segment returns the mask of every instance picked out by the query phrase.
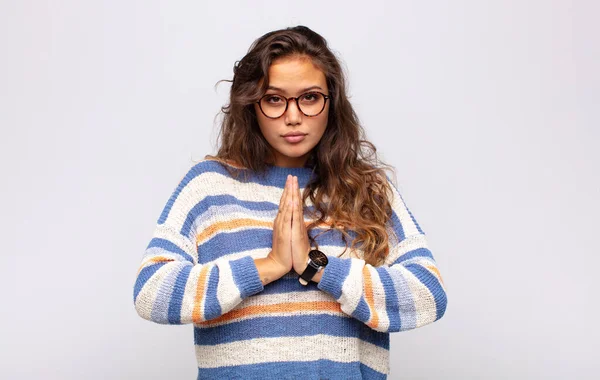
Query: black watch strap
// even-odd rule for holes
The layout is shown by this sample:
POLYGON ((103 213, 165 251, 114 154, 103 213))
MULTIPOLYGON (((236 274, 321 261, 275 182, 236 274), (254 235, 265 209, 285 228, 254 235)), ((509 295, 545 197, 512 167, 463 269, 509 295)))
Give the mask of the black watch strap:
POLYGON ((328 262, 327 256, 321 251, 317 249, 312 249, 308 255, 307 266, 303 272, 299 277, 299 280, 302 285, 307 285, 312 279, 318 271, 326 266, 328 262))
POLYGON ((306 268, 303 272, 300 277, 301 278, 308 283, 314 276, 317 273, 318 269, 314 267, 310 264, 308 264, 306 268))

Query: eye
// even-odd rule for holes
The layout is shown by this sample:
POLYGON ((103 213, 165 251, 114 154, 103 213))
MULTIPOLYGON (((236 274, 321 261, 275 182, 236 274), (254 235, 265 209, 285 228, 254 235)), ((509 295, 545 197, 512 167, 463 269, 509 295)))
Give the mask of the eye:
POLYGON ((301 97, 301 101, 306 102, 314 102, 319 100, 321 96, 319 93, 314 92, 312 93, 307 93, 302 95, 301 97))
POLYGON ((269 104, 280 104, 278 103, 284 102, 283 98, 277 95, 272 95, 264 98, 264 101, 269 104))

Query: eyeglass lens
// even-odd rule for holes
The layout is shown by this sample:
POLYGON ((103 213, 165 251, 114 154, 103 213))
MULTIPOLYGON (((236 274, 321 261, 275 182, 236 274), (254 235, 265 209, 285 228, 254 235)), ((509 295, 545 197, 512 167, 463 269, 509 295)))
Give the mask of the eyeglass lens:
MULTIPOLYGON (((325 97, 321 94, 317 92, 304 93, 298 97, 297 104, 301 111, 308 116, 314 116, 320 113, 324 109, 325 97)), ((285 112, 287 100, 285 97, 274 94, 263 96, 260 101, 260 105, 262 110, 266 116, 274 118, 281 116, 285 112)))

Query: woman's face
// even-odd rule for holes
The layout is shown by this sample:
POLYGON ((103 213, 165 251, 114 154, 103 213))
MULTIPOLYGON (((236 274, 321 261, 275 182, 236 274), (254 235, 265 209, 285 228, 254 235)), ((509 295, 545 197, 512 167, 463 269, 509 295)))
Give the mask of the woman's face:
MULTIPOLYGON (((310 154, 311 150, 317 145, 325 131, 327 124, 330 98, 326 100, 324 109, 320 114, 310 117, 303 114, 298 108, 297 103, 293 100, 289 100, 287 109, 281 117, 274 119, 266 117, 261 111, 258 104, 254 104, 260 130, 271 147, 275 156, 274 165, 284 167, 303 167, 310 154), (303 140, 296 142, 287 140, 284 135, 290 132, 298 132, 305 134, 303 140)), ((319 91, 328 96, 329 94, 324 73, 317 68, 309 58, 287 57, 274 60, 269 69, 269 88, 265 94, 276 94, 287 98, 296 97, 308 91, 319 91)))

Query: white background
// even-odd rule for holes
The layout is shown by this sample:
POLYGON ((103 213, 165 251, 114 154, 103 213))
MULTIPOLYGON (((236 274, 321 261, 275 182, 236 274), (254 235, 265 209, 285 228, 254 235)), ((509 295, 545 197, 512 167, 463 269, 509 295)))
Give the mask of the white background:
POLYGON ((448 291, 447 315, 429 326, 391 335, 391 379, 592 379, 598 372, 598 249, 600 201, 599 105, 600 80, 599 1, 371 1, 367 2, 283 1, 0 1, 0 66, 1 272, 0 377, 4 379, 193 379, 196 375, 192 325, 163 326, 140 319, 132 305, 135 274, 158 217, 172 190, 194 161, 216 151, 217 113, 228 97, 229 83, 213 87, 219 79, 231 79, 234 62, 241 59, 254 39, 271 30, 303 24, 323 35, 342 60, 349 78, 351 101, 382 160, 395 166, 401 192, 427 236, 448 291))

